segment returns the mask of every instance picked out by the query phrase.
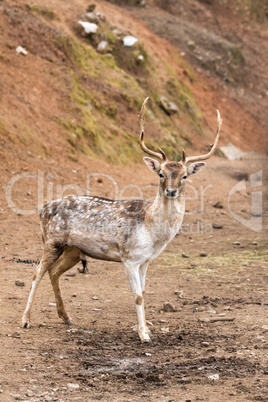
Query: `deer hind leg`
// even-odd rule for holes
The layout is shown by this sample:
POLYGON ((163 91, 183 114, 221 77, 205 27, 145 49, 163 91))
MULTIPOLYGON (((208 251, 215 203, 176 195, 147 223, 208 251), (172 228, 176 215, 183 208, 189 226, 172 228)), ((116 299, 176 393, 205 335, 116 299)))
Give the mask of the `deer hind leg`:
POLYGON ((30 293, 28 299, 27 305, 22 318, 22 327, 25 328, 29 328, 30 326, 30 314, 33 301, 37 288, 41 281, 45 273, 49 270, 51 266, 57 259, 59 255, 58 251, 54 249, 46 248, 45 248, 42 259, 41 260, 38 266, 32 282, 30 293))
POLYGON ((130 287, 135 300, 136 307, 138 318, 138 330, 139 336, 142 342, 149 342, 150 340, 149 334, 146 330, 144 311, 143 301, 143 297, 140 278, 139 269, 139 265, 131 263, 124 263, 126 276, 127 276, 130 287))
POLYGON ((68 325, 75 323, 66 311, 63 301, 62 297, 61 292, 59 281, 62 274, 73 267, 80 260, 79 251, 78 249, 71 247, 65 250, 53 266, 49 271, 49 275, 55 296, 56 303, 58 315, 68 325))

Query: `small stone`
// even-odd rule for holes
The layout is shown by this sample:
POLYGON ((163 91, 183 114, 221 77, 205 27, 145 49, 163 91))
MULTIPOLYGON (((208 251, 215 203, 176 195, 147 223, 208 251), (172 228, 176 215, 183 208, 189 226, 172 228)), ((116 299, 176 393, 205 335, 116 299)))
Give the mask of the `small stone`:
POLYGON ((79 384, 71 383, 69 383, 67 384, 68 388, 73 389, 79 389, 80 388, 79 384))
POLYGON ((26 284, 22 281, 18 279, 16 280, 15 281, 15 285, 17 286, 24 287, 25 285, 26 284))
POLYGON ((77 274, 74 272, 70 272, 65 275, 68 277, 73 277, 77 274))
POLYGON ((52 307, 56 307, 56 303, 51 303, 53 302, 49 303, 49 306, 52 307))
POLYGON ((221 201, 217 201, 213 206, 215 208, 219 209, 223 209, 223 205, 221 201))
POLYGON ((201 342, 201 345, 204 347, 208 347, 210 345, 209 342, 201 342))
POLYGON ((252 245, 258 245, 258 243, 254 241, 254 242, 249 243, 252 245))
POLYGON ((74 293, 73 292, 72 297, 77 297, 77 295, 78 294, 74 293))
POLYGON ((203 252, 202 251, 199 255, 201 256, 199 257, 207 257, 207 253, 203 252))
POLYGON ((23 55, 27 55, 28 54, 27 50, 22 47, 23 46, 19 46, 16 48, 16 52, 23 55))
POLYGON ((261 328, 266 331, 268 331, 268 325, 263 325, 261 328))
POLYGON ((185 258, 189 258, 189 255, 185 253, 182 253, 182 257, 185 258))
POLYGON ((20 400, 25 399, 19 394, 10 394, 10 396, 11 396, 16 400, 20 400))
POLYGON ((215 223, 213 223, 212 226, 214 229, 222 229, 223 227, 223 225, 215 223))
POLYGON ((187 46, 192 50, 194 50, 196 46, 195 42, 191 40, 190 39, 187 43, 187 46))
POLYGON ((173 304, 167 301, 165 303, 164 301, 163 307, 163 311, 166 312, 176 312, 177 310, 173 304))
POLYGON ((164 333, 168 333, 169 332, 169 328, 164 327, 160 329, 162 330, 161 331, 164 333))
POLYGON ((214 381, 219 380, 219 375, 217 374, 212 374, 214 375, 209 375, 208 378, 209 379, 214 381))
MULTIPOLYGON (((104 52, 106 50, 108 43, 107 41, 102 41, 98 44, 97 49, 100 52, 104 52)), ((97 181, 100 183, 102 183, 102 179, 100 177, 97 181)))
POLYGON ((91 4, 87 7, 86 11, 89 12, 93 12, 95 10, 96 6, 95 4, 91 4))
POLYGON ((160 99, 160 107, 165 111, 168 116, 169 114, 169 116, 173 114, 178 113, 178 107, 172 102, 164 96, 161 96, 160 99))
POLYGON ((93 296, 92 299, 94 300, 98 300, 100 299, 96 296, 93 296))
POLYGON ((99 18, 98 14, 94 11, 90 12, 87 12, 89 13, 85 14, 82 16, 80 17, 91 23, 93 23, 97 24, 99 22, 99 18))
POLYGON ((240 245, 240 242, 236 241, 231 244, 235 245, 240 245))

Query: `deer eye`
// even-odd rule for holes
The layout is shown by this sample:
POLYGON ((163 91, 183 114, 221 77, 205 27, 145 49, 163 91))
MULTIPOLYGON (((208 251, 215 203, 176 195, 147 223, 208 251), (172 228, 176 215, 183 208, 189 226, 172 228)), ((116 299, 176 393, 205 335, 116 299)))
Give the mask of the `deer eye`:
POLYGON ((184 181, 186 178, 187 180, 187 175, 183 176, 184 181))
POLYGON ((161 179, 165 177, 164 176, 162 173, 159 173, 159 176, 161 179))

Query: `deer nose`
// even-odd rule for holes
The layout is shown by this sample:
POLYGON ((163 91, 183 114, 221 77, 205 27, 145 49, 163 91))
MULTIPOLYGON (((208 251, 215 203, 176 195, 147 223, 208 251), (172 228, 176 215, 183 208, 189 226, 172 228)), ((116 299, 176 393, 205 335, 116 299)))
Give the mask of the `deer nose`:
POLYGON ((167 189, 165 190, 166 196, 171 197, 176 197, 177 195, 177 189, 167 189))

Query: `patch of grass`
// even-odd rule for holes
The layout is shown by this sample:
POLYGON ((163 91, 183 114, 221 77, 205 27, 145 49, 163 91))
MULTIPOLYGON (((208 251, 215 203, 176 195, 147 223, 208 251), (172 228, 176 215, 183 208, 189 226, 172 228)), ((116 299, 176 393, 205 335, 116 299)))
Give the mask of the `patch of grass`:
POLYGON ((56 18, 56 14, 55 13, 51 8, 47 7, 40 7, 37 5, 33 4, 31 5, 27 5, 28 9, 32 12, 36 14, 46 18, 52 20, 56 18))
MULTIPOLYGON (((263 264, 267 264, 268 256, 268 250, 265 248, 257 250, 242 250, 226 253, 221 255, 202 257, 190 255, 190 259, 181 258, 181 255, 176 252, 165 252, 159 257, 161 264, 166 265, 172 268, 179 268, 188 272, 195 276, 202 274, 210 273, 210 275, 213 275, 214 270, 225 268, 225 270, 229 268, 232 270, 236 267, 249 267, 258 263, 263 264)), ((214 275, 217 275, 216 270, 214 275)))
POLYGON ((262 23, 267 23, 268 16, 267 13, 267 1, 265 0, 235 0, 235 1, 231 3, 234 3, 235 11, 242 15, 243 19, 246 21, 250 20, 254 20, 259 23, 264 24, 262 23))

